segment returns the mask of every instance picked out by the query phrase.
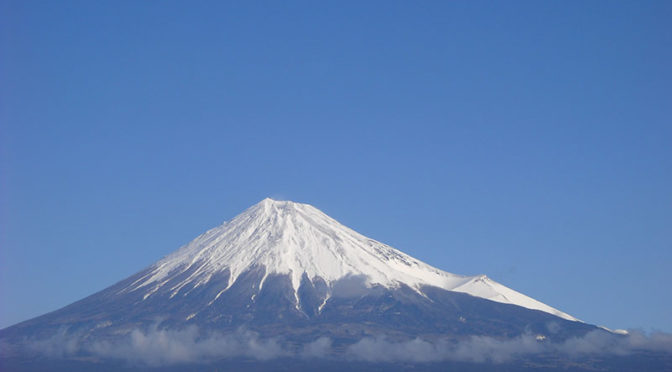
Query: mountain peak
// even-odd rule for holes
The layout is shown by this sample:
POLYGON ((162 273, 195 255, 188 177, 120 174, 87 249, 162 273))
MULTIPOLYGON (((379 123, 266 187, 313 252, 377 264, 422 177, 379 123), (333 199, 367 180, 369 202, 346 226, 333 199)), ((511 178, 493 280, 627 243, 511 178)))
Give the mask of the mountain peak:
POLYGON ((267 197, 255 205, 256 206, 282 206, 287 205, 302 204, 300 203, 299 203, 287 200, 279 200, 268 197, 267 197))
POLYGON ((243 216, 250 218, 271 218, 280 220, 297 214, 320 214, 323 216, 328 218, 328 216, 316 208, 311 205, 287 200, 278 200, 270 198, 266 198, 249 208, 236 218, 243 216))
POLYGON ((346 278, 359 278, 365 287, 381 286, 387 288, 406 286, 420 293, 428 286, 467 293, 495 301, 514 304, 551 313, 572 320, 576 320, 568 315, 495 282, 484 276, 463 276, 442 271, 416 259, 392 247, 369 238, 341 224, 318 209, 308 204, 266 198, 229 221, 204 233, 174 253, 159 261, 149 269, 148 273, 133 283, 129 289, 146 291, 145 298, 152 295, 171 279, 177 277, 181 278, 178 284, 170 288, 173 297, 185 288, 194 288, 205 284, 218 275, 228 275, 228 284, 221 292, 231 287, 241 275, 253 269, 263 269, 263 275, 257 286, 261 288, 270 274, 289 275, 296 297, 302 280, 305 276, 311 281, 322 280, 330 289, 346 278))

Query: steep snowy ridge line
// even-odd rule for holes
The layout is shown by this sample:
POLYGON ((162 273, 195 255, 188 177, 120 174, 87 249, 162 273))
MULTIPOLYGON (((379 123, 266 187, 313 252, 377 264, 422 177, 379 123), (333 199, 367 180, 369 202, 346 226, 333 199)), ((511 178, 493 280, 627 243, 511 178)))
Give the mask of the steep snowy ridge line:
POLYGON ((364 278, 367 286, 381 285, 387 288, 396 288, 403 284, 422 294, 422 286, 432 286, 465 293, 498 302, 512 304, 549 313, 570 320, 578 320, 571 316, 491 280, 485 276, 463 276, 442 271, 389 246, 362 235, 338 222, 312 206, 294 202, 265 199, 227 222, 206 232, 150 267, 149 273, 137 280, 123 291, 134 291, 146 288, 145 298, 155 293, 175 275, 179 275, 193 269, 188 277, 170 288, 172 297, 188 285, 196 287, 206 283, 217 273, 228 269, 230 274, 227 288, 222 288, 213 302, 234 283, 239 276, 251 268, 264 266, 265 272, 260 287, 269 274, 289 274, 296 297, 304 272, 310 280, 322 278, 330 288, 337 281, 347 277, 358 276, 364 278))

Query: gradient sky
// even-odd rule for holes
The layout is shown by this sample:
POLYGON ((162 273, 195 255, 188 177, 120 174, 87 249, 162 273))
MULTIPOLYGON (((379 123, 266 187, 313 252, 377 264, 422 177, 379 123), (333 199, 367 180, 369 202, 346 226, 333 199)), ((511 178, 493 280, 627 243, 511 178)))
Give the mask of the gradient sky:
POLYGON ((481 2, 477 1, 397 2, 326 2, 14 1, 0 0, 0 328, 74 302, 136 272, 267 196, 309 203, 361 233, 391 245, 448 272, 487 275, 504 284, 591 323, 617 328, 672 331, 672 1, 481 2))

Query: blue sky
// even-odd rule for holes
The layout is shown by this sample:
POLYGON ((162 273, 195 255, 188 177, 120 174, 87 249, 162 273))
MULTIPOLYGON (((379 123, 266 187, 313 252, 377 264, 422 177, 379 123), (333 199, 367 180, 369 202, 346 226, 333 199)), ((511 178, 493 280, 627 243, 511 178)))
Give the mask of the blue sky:
POLYGON ((4 1, 0 6, 0 328, 54 310, 123 279, 267 196, 310 203, 361 233, 394 246, 443 270, 463 274, 485 273, 500 282, 584 320, 609 327, 672 331, 672 158, 672 3, 668 2, 399 2, 227 2, 4 1))

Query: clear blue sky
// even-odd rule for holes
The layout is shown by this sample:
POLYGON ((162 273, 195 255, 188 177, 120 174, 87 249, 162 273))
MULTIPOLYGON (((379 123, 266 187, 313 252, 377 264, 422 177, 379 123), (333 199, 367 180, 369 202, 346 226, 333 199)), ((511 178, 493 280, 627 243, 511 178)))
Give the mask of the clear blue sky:
POLYGON ((54 310, 127 277, 267 196, 310 203, 363 234, 392 245, 443 270, 464 274, 484 273, 509 286, 589 322, 616 328, 638 327, 672 331, 672 2, 597 1, 551 2, 317 2, 1 1, 0 9, 0 328, 54 310))

